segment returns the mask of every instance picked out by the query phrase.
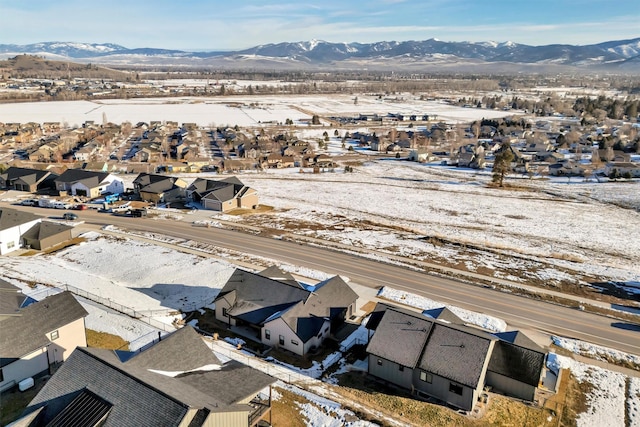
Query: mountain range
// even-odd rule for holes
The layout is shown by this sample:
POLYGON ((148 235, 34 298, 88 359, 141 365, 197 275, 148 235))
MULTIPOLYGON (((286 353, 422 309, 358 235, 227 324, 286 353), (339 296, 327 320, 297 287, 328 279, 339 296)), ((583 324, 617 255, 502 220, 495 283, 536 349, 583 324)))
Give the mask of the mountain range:
POLYGON ((516 69, 524 67, 531 69, 551 67, 593 69, 607 71, 640 72, 640 38, 606 42, 589 45, 576 45, 558 44, 534 46, 509 42, 447 42, 433 39, 419 41, 396 41, 369 43, 333 43, 315 40, 291 43, 265 44, 242 50, 201 52, 151 48, 138 48, 132 49, 110 43, 45 42, 25 45, 0 44, 0 53, 4 56, 25 53, 82 62, 129 65, 157 65, 166 64, 192 66, 205 66, 289 68, 398 69, 415 69, 427 67, 457 67, 483 69, 516 69))

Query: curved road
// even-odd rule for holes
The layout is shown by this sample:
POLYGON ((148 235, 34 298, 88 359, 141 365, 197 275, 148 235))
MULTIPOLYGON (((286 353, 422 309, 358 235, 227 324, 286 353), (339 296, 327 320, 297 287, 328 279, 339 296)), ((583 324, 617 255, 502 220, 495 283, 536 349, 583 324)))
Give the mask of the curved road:
MULTIPOLYGON (((195 227, 184 221, 171 221, 121 217, 90 211, 77 212, 81 220, 91 224, 103 225, 110 224, 125 228, 160 233, 185 239, 189 239, 249 254, 273 259, 299 266, 346 276, 358 284, 375 288, 387 286, 428 297, 435 300, 504 319, 513 328, 528 328, 577 339, 613 348, 633 354, 640 354, 640 326, 581 311, 460 282, 454 279, 433 276, 399 266, 382 263, 353 255, 336 252, 332 250, 217 228, 195 227)), ((41 214, 57 215, 52 210, 11 206, 41 214)))

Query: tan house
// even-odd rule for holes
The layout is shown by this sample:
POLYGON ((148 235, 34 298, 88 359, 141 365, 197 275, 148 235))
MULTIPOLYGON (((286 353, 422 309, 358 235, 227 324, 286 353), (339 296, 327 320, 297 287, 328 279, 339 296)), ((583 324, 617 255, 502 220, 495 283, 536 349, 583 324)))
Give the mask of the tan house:
POLYGON ((137 177, 133 182, 134 190, 140 197, 144 201, 156 203, 168 203, 180 200, 184 200, 185 196, 185 190, 188 184, 183 180, 176 177, 155 174, 141 173, 137 177))
POLYGON ((186 190, 186 194, 187 200, 195 202, 201 203, 204 209, 208 209, 217 211, 224 212, 239 208, 252 209, 258 206, 259 202, 258 191, 245 185, 237 177, 229 177, 219 181, 197 178, 186 190))
POLYGON ((6 318, 0 321, 0 391, 4 391, 25 379, 48 371, 52 365, 56 365, 66 360, 77 346, 87 346, 86 339, 84 317, 88 314, 71 293, 67 291, 46 298, 19 310, 19 315, 6 318))

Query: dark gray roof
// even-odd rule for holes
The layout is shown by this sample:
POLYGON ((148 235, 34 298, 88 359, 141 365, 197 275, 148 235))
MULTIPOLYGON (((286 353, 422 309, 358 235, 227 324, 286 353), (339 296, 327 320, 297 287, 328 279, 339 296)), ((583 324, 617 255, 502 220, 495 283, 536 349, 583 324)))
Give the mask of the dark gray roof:
POLYGON ((77 395, 73 401, 50 422, 47 425, 47 427, 87 426, 88 427, 97 426, 110 412, 112 405, 108 402, 86 388, 81 393, 77 395))
POLYGON ((156 174, 140 173, 133 183, 139 190, 141 192, 160 194, 180 187, 175 184, 178 178, 174 177, 156 174))
POLYGON ((192 345, 202 339, 192 327, 180 329, 181 333, 174 333, 164 338, 161 345, 156 345, 144 351, 137 354, 126 362, 129 366, 142 367, 149 369, 165 371, 183 371, 192 370, 209 364, 221 365, 222 363, 206 345, 192 345))
POLYGON ((375 332, 368 345, 367 352, 407 367, 414 368, 420 359, 427 338, 434 324, 433 320, 428 319, 418 313, 411 314, 388 307, 384 312, 375 332))
POLYGON ((528 348, 522 347, 506 341, 499 340, 494 347, 489 364, 488 370, 505 376, 535 387, 537 387, 539 382, 545 359, 545 353, 528 348))
POLYGON ((485 363, 490 355, 491 344, 495 337, 477 330, 465 327, 436 322, 427 341, 424 352, 417 367, 421 369, 475 389, 478 384, 484 369, 485 363))
POLYGON ((222 180, 212 180, 201 178, 197 178, 186 190, 196 192, 201 198, 207 197, 223 201, 232 200, 245 186, 237 177, 229 177, 222 180))
POLYGON ((446 307, 434 308, 436 309, 424 310, 422 314, 442 321, 460 325, 464 325, 464 321, 461 318, 454 314, 451 310, 446 307))
POLYGON ((204 420, 208 412, 229 411, 250 412, 252 407, 237 402, 254 395, 267 386, 275 382, 274 378, 236 362, 228 363, 217 370, 193 371, 193 367, 199 368, 217 360, 214 355, 207 356, 204 351, 212 353, 191 326, 186 326, 138 355, 123 363, 116 353, 108 350, 78 348, 47 383, 30 404, 27 412, 46 405, 44 424, 65 409, 78 394, 89 390, 113 406, 103 426, 177 426, 190 408, 198 410, 198 419, 204 420), (184 372, 175 376, 165 375, 165 368, 174 373, 184 372), (152 353, 142 356, 153 349, 152 353), (180 363, 185 358, 186 364, 180 363))
POLYGON ((262 271, 258 273, 261 276, 266 277, 283 282, 288 282, 291 284, 297 285, 298 283, 291 273, 284 271, 277 266, 273 265, 262 271))
POLYGON ((0 278, 0 316, 7 315, 17 315, 26 297, 19 288, 0 278))
POLYGON ((36 215, 29 212, 8 208, 0 208, 0 231, 9 229, 32 221, 41 219, 42 217, 36 215))
POLYGON ((40 407, 45 406, 41 425, 45 425, 52 420, 60 413, 80 394, 85 390, 91 391, 113 406, 103 425, 105 427, 136 427, 177 426, 187 412, 187 406, 163 393, 152 388, 121 370, 114 368, 93 354, 87 349, 77 348, 46 384, 30 403, 24 413, 27 413, 40 407))
POLYGON ((95 186, 100 183, 109 176, 109 173, 94 171, 89 171, 81 169, 68 169, 55 179, 56 182, 59 182, 72 184, 80 181, 94 183, 95 186))
POLYGON ((33 351, 48 345, 50 341, 46 334, 81 318, 85 317, 88 313, 76 300, 71 292, 65 291, 30 305, 20 310, 20 316, 7 318, 0 322, 0 360, 0 367, 33 351))

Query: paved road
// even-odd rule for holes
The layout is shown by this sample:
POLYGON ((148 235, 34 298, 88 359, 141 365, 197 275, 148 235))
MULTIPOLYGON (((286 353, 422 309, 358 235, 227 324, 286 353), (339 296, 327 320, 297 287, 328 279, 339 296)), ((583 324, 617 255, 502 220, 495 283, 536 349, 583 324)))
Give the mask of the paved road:
MULTIPOLYGON (((395 265, 389 265, 347 254, 335 252, 331 250, 216 228, 195 227, 185 221, 172 221, 119 217, 93 211, 83 211, 79 213, 81 220, 95 224, 111 224, 122 227, 157 232, 186 239, 190 239, 250 254, 278 260, 295 265, 346 276, 358 284, 376 288, 386 286, 425 296, 435 300, 502 318, 513 328, 535 329, 554 334, 582 340, 640 355, 640 327, 609 318, 509 294, 478 286, 472 286, 453 279, 433 276, 395 265)), ((27 208, 43 215, 50 212, 35 208, 27 208)))

